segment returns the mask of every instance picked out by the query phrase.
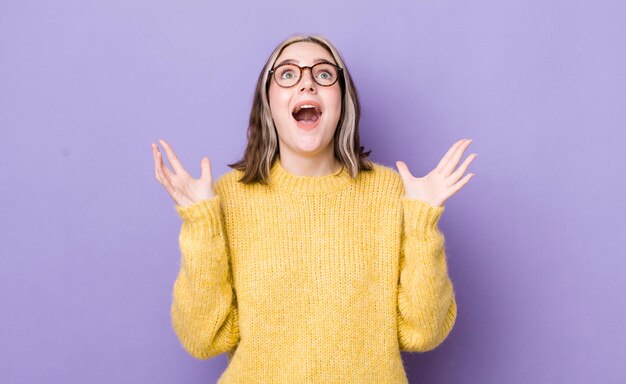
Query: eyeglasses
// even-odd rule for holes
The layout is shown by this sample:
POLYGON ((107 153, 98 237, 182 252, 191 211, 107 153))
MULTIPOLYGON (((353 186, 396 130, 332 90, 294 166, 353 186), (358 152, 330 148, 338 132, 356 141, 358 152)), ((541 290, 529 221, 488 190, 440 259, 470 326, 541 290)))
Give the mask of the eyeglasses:
POLYGON ((304 69, 310 69, 314 81, 318 84, 326 87, 335 84, 339 77, 342 73, 343 69, 334 64, 327 62, 322 62, 314 65, 301 67, 295 64, 286 63, 278 66, 270 70, 268 74, 273 75, 278 85, 284 88, 288 88, 297 84, 302 76, 304 69))

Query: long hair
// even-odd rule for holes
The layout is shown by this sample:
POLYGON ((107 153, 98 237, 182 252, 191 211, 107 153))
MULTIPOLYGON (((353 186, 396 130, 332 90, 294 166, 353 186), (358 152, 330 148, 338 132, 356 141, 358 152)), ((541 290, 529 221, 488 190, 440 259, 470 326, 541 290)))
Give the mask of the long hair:
POLYGON ((298 35, 293 35, 281 42, 274 50, 268 59, 259 76, 254 95, 247 134, 248 143, 242 159, 227 166, 245 172, 239 181, 248 184, 256 183, 267 184, 271 168, 279 153, 278 136, 271 113, 268 97, 269 82, 270 78, 269 71, 286 46, 299 42, 310 42, 318 44, 324 48, 332 55, 338 66, 343 68, 343 74, 339 80, 342 97, 342 105, 340 117, 334 136, 334 156, 348 171, 354 179, 360 171, 371 171, 373 167, 372 163, 367 158, 372 150, 364 152, 364 147, 360 146, 359 130, 360 106, 356 88, 351 78, 346 64, 337 50, 329 40, 319 35, 308 36, 298 35))

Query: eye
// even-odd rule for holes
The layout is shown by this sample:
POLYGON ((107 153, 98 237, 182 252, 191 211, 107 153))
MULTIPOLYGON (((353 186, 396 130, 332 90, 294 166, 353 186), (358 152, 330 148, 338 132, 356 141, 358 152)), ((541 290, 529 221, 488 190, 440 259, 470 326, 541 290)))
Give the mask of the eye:
POLYGON ((330 65, 331 64, 324 63, 320 64, 316 64, 314 72, 315 72, 315 78, 326 83, 330 83, 335 80, 336 72, 335 68, 330 65))
POLYGON ((279 76, 282 78, 289 79, 291 79, 296 76, 292 69, 287 68, 279 71, 279 76))

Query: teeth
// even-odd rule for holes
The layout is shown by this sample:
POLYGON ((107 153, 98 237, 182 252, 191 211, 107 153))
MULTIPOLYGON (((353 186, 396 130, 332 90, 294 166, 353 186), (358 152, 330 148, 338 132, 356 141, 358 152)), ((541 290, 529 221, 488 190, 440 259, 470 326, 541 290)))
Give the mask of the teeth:
POLYGON ((293 113, 297 113, 303 108, 314 108, 318 111, 317 112, 321 114, 321 110, 317 107, 313 105, 307 104, 303 104, 295 109, 293 113))

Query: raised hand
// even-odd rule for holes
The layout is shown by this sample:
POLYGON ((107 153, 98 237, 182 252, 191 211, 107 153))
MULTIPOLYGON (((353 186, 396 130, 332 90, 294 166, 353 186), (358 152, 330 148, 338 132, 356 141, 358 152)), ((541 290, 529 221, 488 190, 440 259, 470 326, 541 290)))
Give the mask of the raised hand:
POLYGON ((474 173, 468 174, 459 181, 467 169, 469 165, 477 156, 475 153, 468 156, 460 167, 455 172, 454 170, 457 166, 462 155, 472 141, 468 139, 463 139, 454 143, 437 165, 435 169, 423 177, 419 178, 414 177, 410 172, 406 164, 402 161, 397 161, 396 165, 402 178, 405 190, 405 197, 412 199, 419 199, 428 203, 433 206, 443 206, 446 200, 463 187, 474 175, 474 173))
POLYGON ((162 157, 157 145, 152 142, 152 149, 155 162, 155 168, 156 178, 165 188, 177 205, 182 206, 188 206, 209 198, 215 197, 216 193, 213 184, 209 159, 205 157, 201 159, 201 175, 199 179, 192 178, 185 170, 168 143, 161 139, 159 141, 164 148, 167 157, 175 172, 172 172, 163 162, 162 157))

